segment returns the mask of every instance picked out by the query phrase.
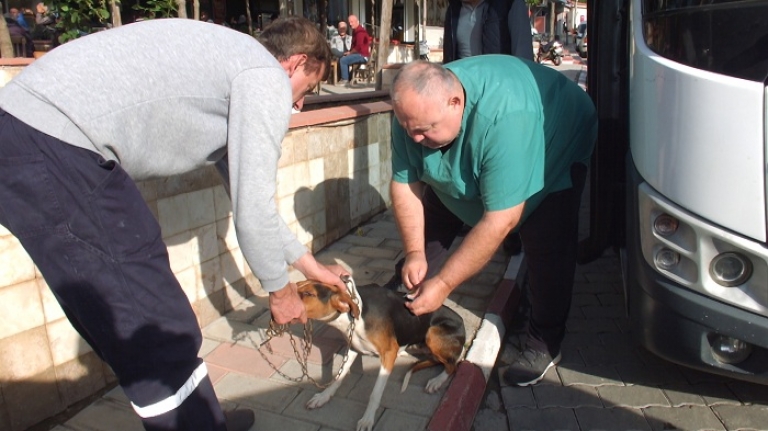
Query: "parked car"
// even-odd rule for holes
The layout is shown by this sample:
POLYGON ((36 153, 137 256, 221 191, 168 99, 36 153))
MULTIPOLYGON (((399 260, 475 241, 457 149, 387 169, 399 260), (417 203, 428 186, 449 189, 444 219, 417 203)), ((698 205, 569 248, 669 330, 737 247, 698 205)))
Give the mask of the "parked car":
POLYGON ((577 29, 576 40, 576 49, 578 53, 581 57, 587 57, 587 39, 588 41, 587 32, 587 26, 586 22, 582 22, 584 23, 580 23, 577 29))

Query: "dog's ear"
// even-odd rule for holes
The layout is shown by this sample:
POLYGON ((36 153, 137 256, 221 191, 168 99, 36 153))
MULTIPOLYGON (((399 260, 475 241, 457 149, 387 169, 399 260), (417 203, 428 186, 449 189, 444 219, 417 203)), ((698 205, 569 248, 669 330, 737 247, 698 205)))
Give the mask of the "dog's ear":
POLYGON ((357 319, 360 315, 360 311, 358 306, 352 299, 349 295, 343 292, 339 291, 338 293, 333 295, 331 299, 333 306, 338 310, 342 310, 346 313, 351 311, 353 318, 357 319))

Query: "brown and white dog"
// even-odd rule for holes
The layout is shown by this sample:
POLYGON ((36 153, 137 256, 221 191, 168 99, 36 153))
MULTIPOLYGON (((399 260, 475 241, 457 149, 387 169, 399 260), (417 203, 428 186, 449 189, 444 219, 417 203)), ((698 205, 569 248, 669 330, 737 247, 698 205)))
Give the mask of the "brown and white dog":
POLYGON ((343 379, 348 373, 358 353, 380 356, 381 366, 364 415, 357 423, 357 431, 370 431, 374 425, 375 415, 388 379, 401 348, 413 344, 425 344, 431 354, 429 358, 416 363, 406 375, 400 392, 404 391, 413 372, 442 363, 444 367, 443 372, 428 381, 425 390, 430 393, 436 393, 455 371, 462 354, 466 336, 462 318, 454 311, 445 306, 430 314, 415 316, 404 306, 406 299, 400 294, 374 284, 357 287, 350 277, 343 278, 350 292, 346 292, 337 287, 309 280, 298 283, 298 291, 306 308, 308 318, 324 322, 348 335, 348 328, 354 319, 355 325, 351 340, 349 357, 337 379, 323 391, 313 396, 307 403, 307 409, 319 408, 328 402, 338 389, 343 379))

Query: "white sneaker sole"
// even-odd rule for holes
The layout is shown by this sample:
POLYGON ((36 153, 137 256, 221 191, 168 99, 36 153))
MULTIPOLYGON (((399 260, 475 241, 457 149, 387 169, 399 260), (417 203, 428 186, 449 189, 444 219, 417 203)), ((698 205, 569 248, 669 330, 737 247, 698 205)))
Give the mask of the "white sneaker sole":
POLYGON ((534 379, 530 381, 526 382, 520 382, 515 385, 523 387, 535 384, 542 380, 548 371, 559 363, 562 357, 560 352, 548 365, 541 375, 534 379))

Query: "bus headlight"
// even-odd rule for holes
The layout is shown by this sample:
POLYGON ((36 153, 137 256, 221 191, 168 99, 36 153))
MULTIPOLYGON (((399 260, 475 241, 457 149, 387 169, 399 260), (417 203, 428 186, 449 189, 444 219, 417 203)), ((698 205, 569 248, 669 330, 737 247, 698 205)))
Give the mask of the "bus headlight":
POLYGON ((752 268, 751 261, 740 254, 733 252, 726 252, 718 255, 711 261, 710 268, 710 274, 714 281, 719 284, 726 287, 731 287, 740 285, 746 282, 750 277, 752 273, 752 268))
POLYGON ((726 364, 737 364, 748 358, 752 351, 752 345, 748 343, 738 339, 721 335, 714 335, 710 337, 711 352, 713 356, 718 362, 726 364))
POLYGON ((675 218, 667 214, 660 214, 654 221, 654 229, 659 235, 664 237, 668 237, 674 234, 677 230, 679 226, 679 221, 675 218))
POLYGON ((680 255, 676 252, 667 248, 663 248, 658 251, 654 257, 654 262, 658 268, 667 271, 671 271, 679 264, 680 260, 680 255))

